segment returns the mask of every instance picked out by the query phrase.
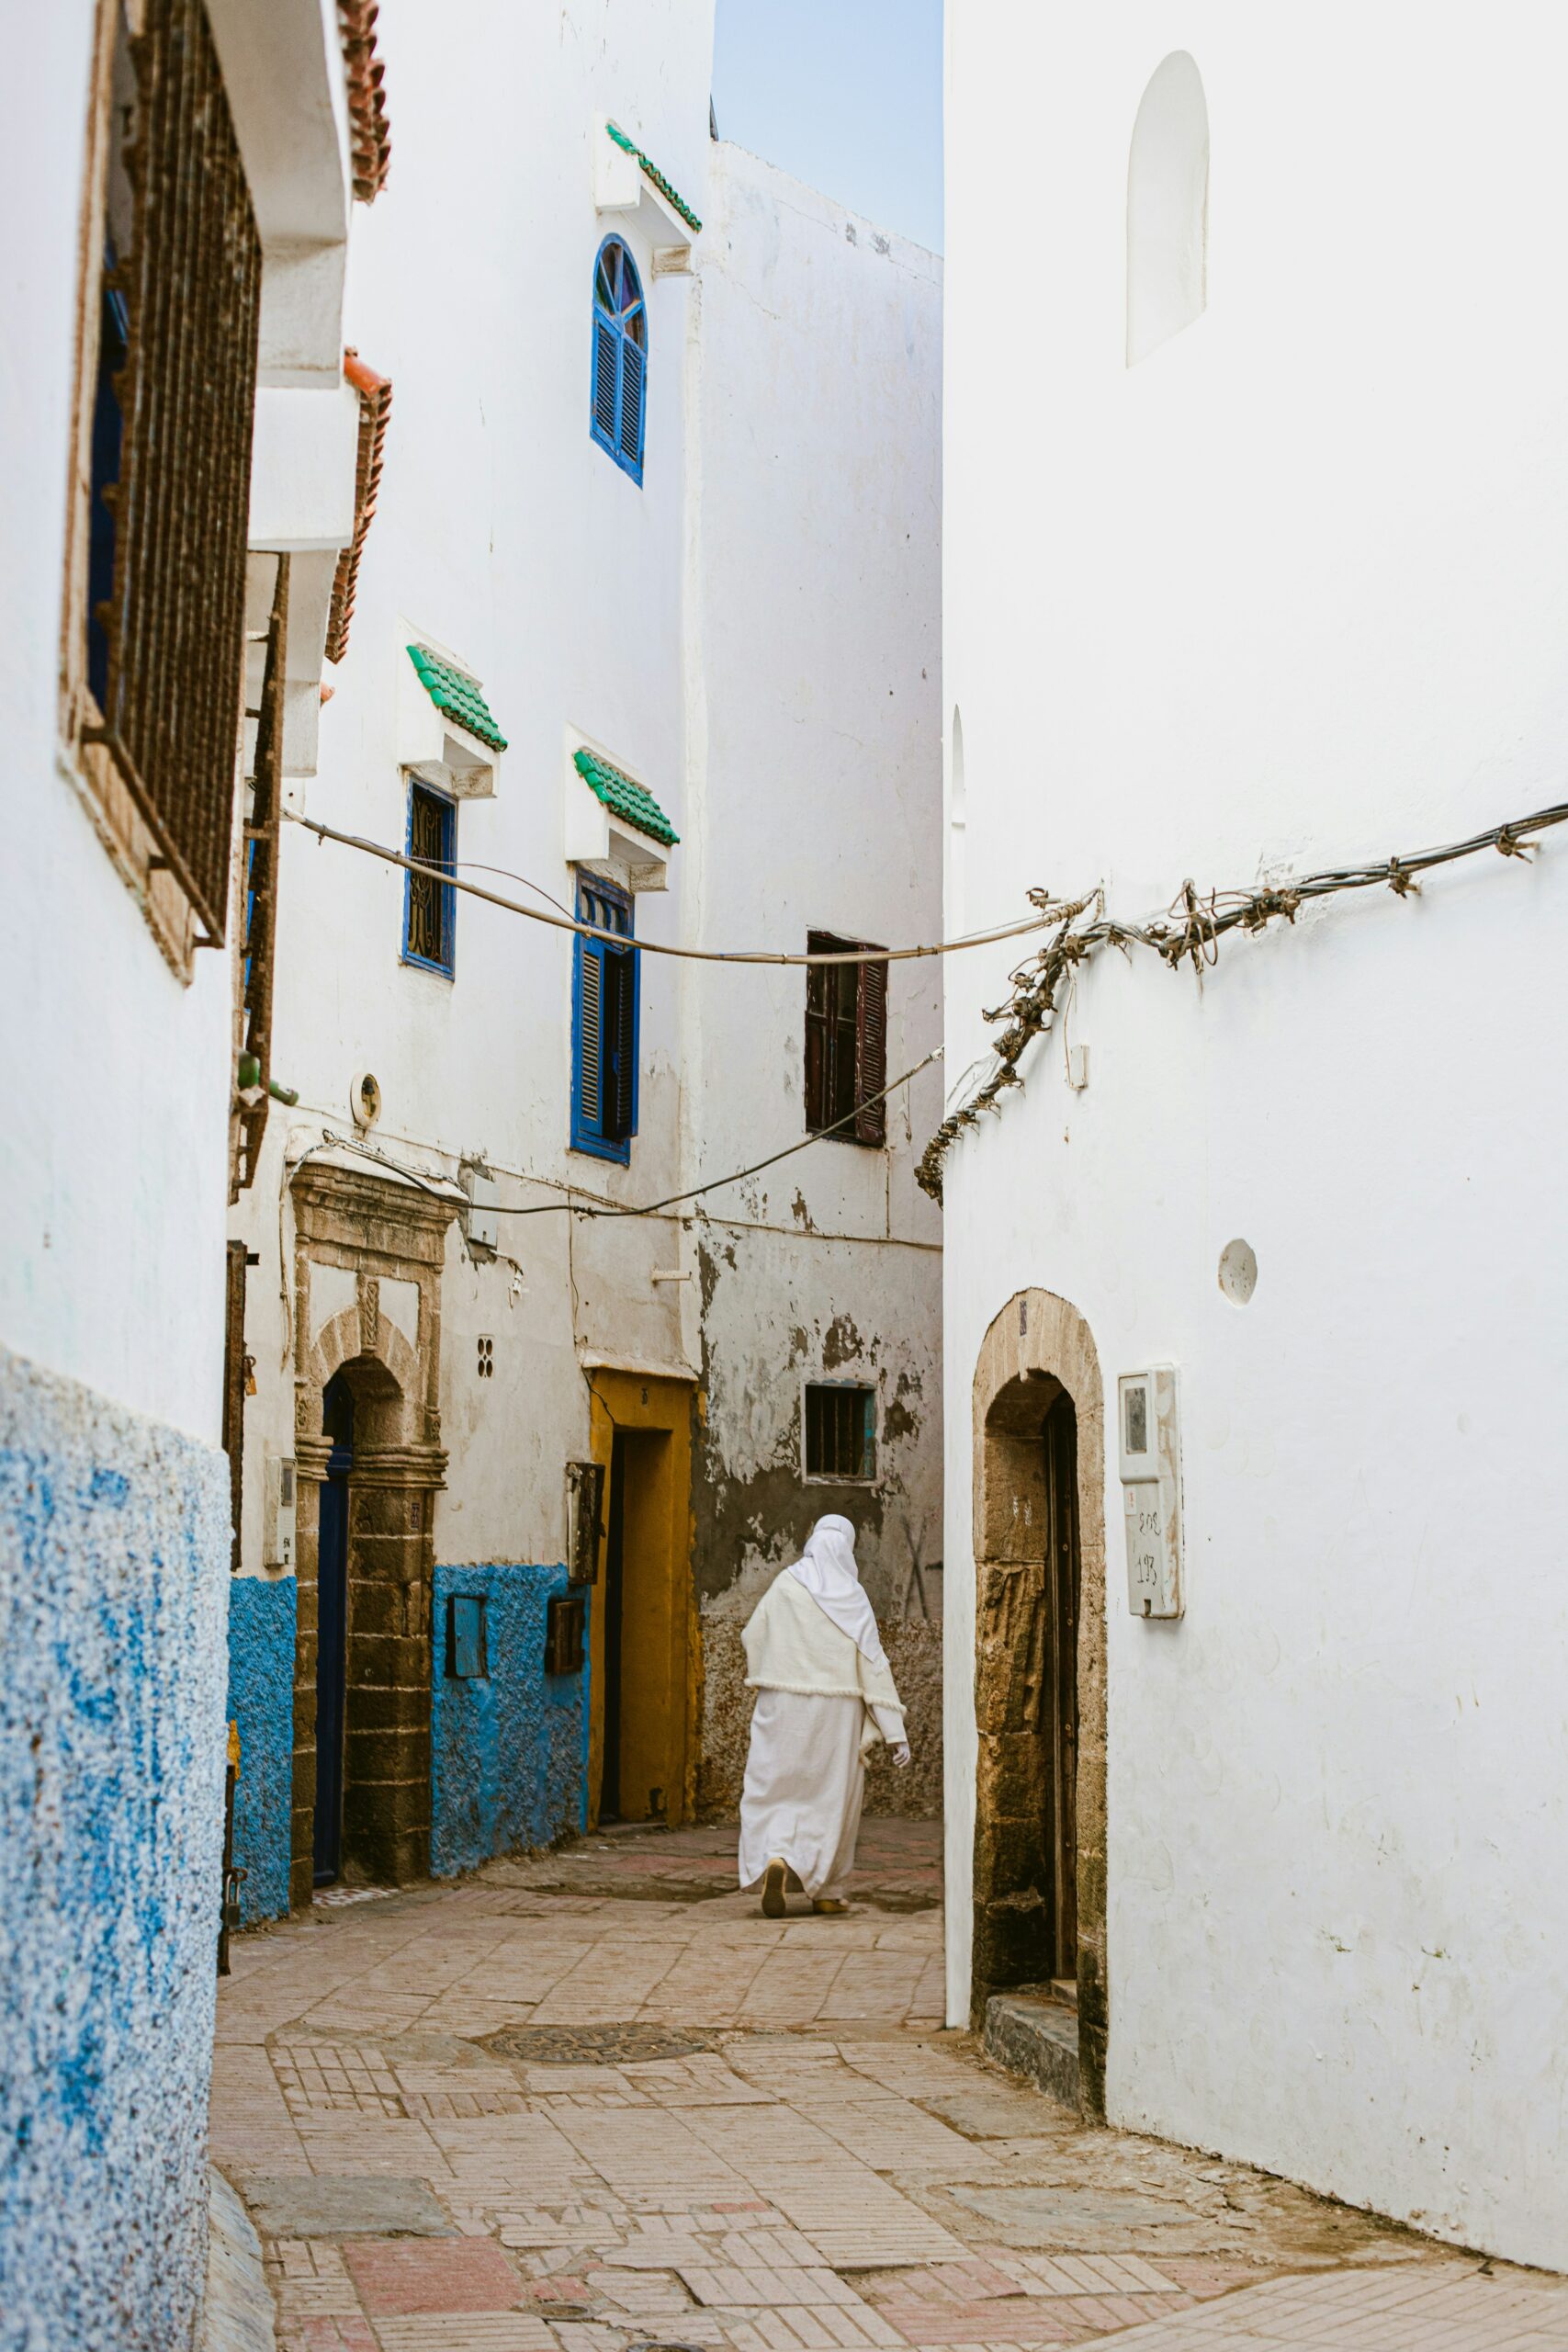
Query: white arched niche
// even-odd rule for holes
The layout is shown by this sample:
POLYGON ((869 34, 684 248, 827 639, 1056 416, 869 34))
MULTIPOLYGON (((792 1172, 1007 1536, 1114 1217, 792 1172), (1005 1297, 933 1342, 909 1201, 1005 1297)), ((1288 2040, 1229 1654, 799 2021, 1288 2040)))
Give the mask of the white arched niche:
POLYGON ((958 705, 953 707, 949 749, 948 849, 944 932, 951 937, 962 933, 965 920, 966 789, 962 718, 958 705))
POLYGON ((1201 74, 1191 55, 1182 50, 1167 56, 1146 85, 1134 123, 1129 161, 1127 213, 1126 364, 1130 368, 1194 322, 1206 308, 1206 246, 1210 141, 1206 101, 1201 74))

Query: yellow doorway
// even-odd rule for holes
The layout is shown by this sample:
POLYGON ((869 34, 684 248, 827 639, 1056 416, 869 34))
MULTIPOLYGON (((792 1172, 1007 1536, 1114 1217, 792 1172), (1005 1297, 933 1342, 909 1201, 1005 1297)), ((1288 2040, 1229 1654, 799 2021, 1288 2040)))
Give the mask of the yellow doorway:
POLYGON ((589 1818, 681 1822, 690 1818, 694 1794, 699 1650, 692 1571, 691 1454, 692 1384, 669 1377, 599 1367, 591 1381, 592 1453, 606 1472, 599 1572, 590 1612, 589 1818))

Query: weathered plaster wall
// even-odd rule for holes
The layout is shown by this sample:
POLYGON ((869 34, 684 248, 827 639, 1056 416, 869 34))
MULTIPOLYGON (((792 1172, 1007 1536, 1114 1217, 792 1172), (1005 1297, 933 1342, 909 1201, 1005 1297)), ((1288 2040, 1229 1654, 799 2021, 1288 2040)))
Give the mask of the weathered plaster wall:
POLYGON ((224 1739, 221 1627, 229 1559, 227 1463, 215 1451, 0 1351, 0 1846, 6 1888, 0 1916, 0 2337, 9 2352, 185 2352, 196 2320, 205 2264, 207 2094, 213 2021, 224 1739))
MULTIPOLYGON (((1225 945, 1203 982, 1113 955, 1077 976, 1069 1035, 1090 1051, 1088 1091, 1066 1087, 1060 1035, 1030 1051, 1019 1091, 952 1153, 947 1195, 949 1872, 954 2017, 965 2001, 974 1752, 970 1383, 991 1317, 1032 1284, 1072 1302, 1094 1338, 1111 1426, 1117 1375, 1166 1359, 1181 1368, 1188 1613, 1168 1625, 1134 1621, 1115 1551, 1107 1573, 1109 2110, 1115 2120, 1220 2150, 1500 2255, 1568 2267, 1563 2019, 1568 2007, 1568 1788, 1561 1675, 1568 1626, 1554 1473, 1568 1369, 1559 1016, 1568 976, 1568 860, 1551 835, 1533 865, 1491 856, 1427 880, 1416 902, 1372 892, 1225 945), (1238 1235, 1258 1252, 1257 1295, 1238 1307, 1217 1286, 1219 1253, 1238 1235)), ((1411 39, 1405 19, 1330 0, 1304 44, 1284 18, 1218 4, 1030 11, 981 0, 950 14, 947 693, 963 716, 968 921, 1005 920, 1026 885, 1106 889, 1112 911, 1139 918, 1194 876, 1201 890, 1450 841, 1561 797, 1568 620, 1568 301, 1554 259, 1568 167, 1556 123, 1568 23, 1519 8, 1489 18, 1485 99, 1463 41, 1411 39), (1148 76, 1179 44, 1203 74, 1213 139, 1208 311, 1137 368, 1123 366, 1128 140, 1148 76), (994 328, 1013 262, 998 221, 1057 220, 1010 350, 1039 397, 1030 463, 997 427, 994 328), (1001 75, 1037 98, 1028 142, 996 137, 1001 75)), ((948 1068, 955 1082, 982 1044, 1002 956, 949 973, 948 1068)), ((1118 1545, 1122 1498, 1109 1446, 1105 1518, 1118 1545)))
MULTIPOLYGON (((772 1577, 763 1569, 745 1577, 723 1595, 704 1604, 701 1614, 704 1676, 699 1809, 705 1819, 732 1816, 739 1808, 754 1694, 746 1688, 741 1628, 772 1577)), ((873 1753, 867 1767, 866 1809, 872 1813, 923 1819, 941 1818, 942 1800, 942 1631, 940 1623, 909 1617, 885 1626, 885 1643, 897 1686, 906 1706, 912 1762, 905 1771, 895 1770, 880 1747, 873 1753)))
POLYGON ((233 1860, 247 1872, 239 1893, 242 1925, 288 1916, 292 1786, 297 1586, 294 1577, 238 1577, 229 1579, 229 1716, 238 1722, 242 1767, 234 1793, 233 1860))
MULTIPOLYGON (((697 517, 702 636, 687 786, 701 818, 694 857, 708 936, 805 946, 809 929, 898 944, 940 932, 940 262, 733 145, 715 148, 712 219, 702 255, 701 508, 697 517)), ((750 1708, 742 1687, 738 1630, 771 1570, 797 1554, 816 1517, 839 1510, 855 1523, 860 1567, 892 1654, 906 1644, 919 1765, 901 1781, 873 1769, 870 1804, 933 1810, 941 1769, 927 1659, 936 1652, 911 1579, 916 1560, 941 1584, 940 1218, 912 1183, 913 1138, 940 1115, 941 1080, 931 1071, 889 1102, 886 1149, 829 1140, 706 1201, 695 1233, 706 1407, 699 1435, 694 1557, 705 1653, 702 1792, 710 1812, 735 1803, 750 1708), (820 1378, 864 1383, 876 1392, 877 1464, 872 1482, 830 1484, 804 1476, 803 1387, 820 1378)), ((805 1130, 803 972, 705 978, 692 992, 687 1056, 694 1150, 700 1172, 719 1173, 805 1130)), ((898 1077, 938 1040, 938 990, 928 966, 889 968, 887 1076, 898 1077)))
POLYGON ((543 1669, 547 1600, 569 1589, 564 1566, 436 1566, 433 1754, 432 1871, 437 1877, 473 1868, 491 1856, 523 1847, 539 1847, 584 1826, 588 1675, 547 1676, 543 1669), (447 1674, 447 1600, 453 1594, 482 1596, 487 1601, 488 1677, 458 1679, 447 1674))

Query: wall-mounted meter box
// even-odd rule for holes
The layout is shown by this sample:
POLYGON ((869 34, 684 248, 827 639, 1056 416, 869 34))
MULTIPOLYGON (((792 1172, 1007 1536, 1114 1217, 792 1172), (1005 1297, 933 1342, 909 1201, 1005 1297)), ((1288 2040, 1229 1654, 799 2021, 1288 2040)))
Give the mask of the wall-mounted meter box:
POLYGON ((1182 1614, 1181 1549, 1181 1486, 1177 1368, 1163 1365, 1121 1376, 1118 1386, 1119 1470, 1122 1486, 1129 1609, 1143 1618, 1173 1618, 1182 1614))
POLYGON ((293 1459, 269 1456, 265 1464, 266 1476, 264 1538, 264 1565, 270 1569, 289 1574, 296 1573, 296 1466, 293 1459))

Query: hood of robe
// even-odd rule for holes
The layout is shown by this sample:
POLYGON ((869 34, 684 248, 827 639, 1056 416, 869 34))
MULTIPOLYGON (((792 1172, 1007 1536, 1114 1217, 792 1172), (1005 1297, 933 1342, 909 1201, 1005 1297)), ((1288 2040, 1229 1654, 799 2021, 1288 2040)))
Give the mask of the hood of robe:
POLYGON ((840 1515, 829 1515, 816 1522, 800 1559, 785 1571, 801 1584, 829 1619, 853 1641, 864 1657, 873 1664, 885 1662, 885 1653, 870 1601, 860 1582, 854 1555, 854 1530, 851 1522, 840 1515))

